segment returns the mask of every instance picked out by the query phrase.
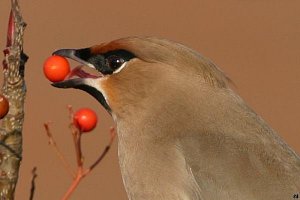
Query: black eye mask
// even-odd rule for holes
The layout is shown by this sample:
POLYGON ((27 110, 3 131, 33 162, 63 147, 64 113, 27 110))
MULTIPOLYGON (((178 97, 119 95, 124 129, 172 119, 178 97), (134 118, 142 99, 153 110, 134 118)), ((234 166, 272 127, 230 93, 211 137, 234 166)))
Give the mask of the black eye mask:
MULTIPOLYGON (((106 53, 102 54, 94 54, 96 55, 91 54, 90 57, 88 57, 86 61, 89 63, 90 63, 95 66, 96 69, 100 72, 105 75, 107 74, 111 74, 120 67, 122 66, 122 64, 126 62, 135 57, 134 54, 131 53, 125 50, 117 50, 113 51, 110 51, 106 53)), ((80 53, 80 57, 83 58, 86 56, 84 54, 83 57, 80 53)))

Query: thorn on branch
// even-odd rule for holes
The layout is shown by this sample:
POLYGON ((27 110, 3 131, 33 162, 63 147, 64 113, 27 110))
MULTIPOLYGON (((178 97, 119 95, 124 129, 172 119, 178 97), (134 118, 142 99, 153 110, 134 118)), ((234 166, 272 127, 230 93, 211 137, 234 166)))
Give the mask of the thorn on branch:
POLYGON ((10 13, 8 25, 7 36, 7 40, 6 47, 11 47, 13 44, 15 33, 15 18, 13 12, 13 10, 11 10, 10 13))

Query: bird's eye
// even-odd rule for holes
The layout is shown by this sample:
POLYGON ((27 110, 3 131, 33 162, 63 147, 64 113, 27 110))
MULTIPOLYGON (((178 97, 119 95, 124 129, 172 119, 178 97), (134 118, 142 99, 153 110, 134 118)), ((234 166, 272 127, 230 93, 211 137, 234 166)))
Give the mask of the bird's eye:
POLYGON ((115 55, 112 55, 106 58, 106 65, 110 67, 113 70, 118 69, 125 61, 124 59, 120 57, 115 55))

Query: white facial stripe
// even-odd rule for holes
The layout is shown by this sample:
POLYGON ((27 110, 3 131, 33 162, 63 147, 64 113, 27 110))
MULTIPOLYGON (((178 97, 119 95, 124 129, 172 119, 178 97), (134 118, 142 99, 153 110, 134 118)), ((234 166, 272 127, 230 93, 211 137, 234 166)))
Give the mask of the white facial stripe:
POLYGON ((127 62, 124 62, 118 69, 113 72, 115 74, 120 72, 127 64, 127 62))
POLYGON ((92 78, 85 78, 84 81, 85 84, 95 88, 101 92, 105 99, 107 104, 109 105, 109 103, 107 95, 104 90, 101 84, 103 83, 101 82, 107 78, 108 77, 101 77, 96 79, 92 78))
POLYGON ((87 66, 91 68, 96 69, 95 66, 89 63, 86 63, 87 66))

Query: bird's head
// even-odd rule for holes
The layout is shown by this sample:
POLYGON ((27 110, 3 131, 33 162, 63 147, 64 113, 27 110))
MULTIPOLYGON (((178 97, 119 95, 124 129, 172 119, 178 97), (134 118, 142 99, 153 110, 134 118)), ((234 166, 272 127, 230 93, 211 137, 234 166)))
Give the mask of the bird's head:
POLYGON ((76 68, 71 72, 76 78, 69 78, 61 82, 51 84, 59 88, 74 88, 84 90, 94 97, 110 112, 118 116, 142 108, 156 109, 152 106, 170 100, 175 101, 185 97, 193 92, 193 88, 205 85, 212 87, 221 88, 227 86, 226 78, 220 70, 211 62, 194 51, 185 46, 168 40, 149 37, 129 37, 81 49, 59 49, 52 54, 70 58, 86 66, 93 68, 97 70, 97 75, 92 75, 84 72, 82 68, 76 68))

